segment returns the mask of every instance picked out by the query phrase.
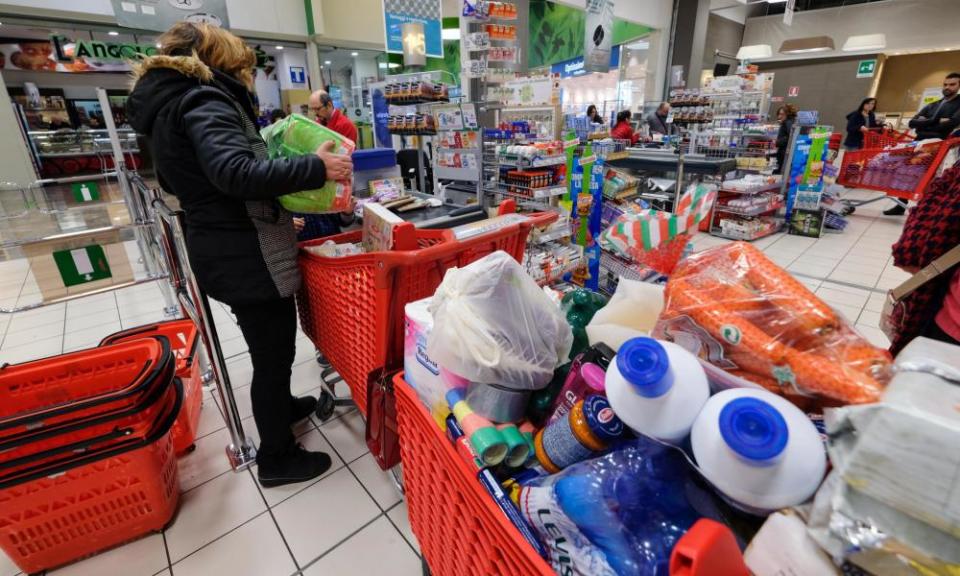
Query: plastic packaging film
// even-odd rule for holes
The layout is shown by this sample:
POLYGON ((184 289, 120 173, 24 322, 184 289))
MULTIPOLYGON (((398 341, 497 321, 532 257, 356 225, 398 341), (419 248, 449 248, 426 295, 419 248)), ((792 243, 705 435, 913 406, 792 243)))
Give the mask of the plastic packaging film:
MULTIPOLYGON (((733 379, 734 385, 759 386, 786 397, 803 408, 872 402, 878 399, 891 373, 891 361, 888 352, 873 346, 858 334, 835 312, 800 282, 774 264, 761 252, 749 244, 738 242, 692 255, 680 265, 667 285, 665 309, 655 331, 656 338, 677 342, 699 356, 703 362, 726 371, 724 378, 733 379)), ((717 372, 708 370, 712 378, 717 372)))
MULTIPOLYGON (((334 153, 349 155, 354 151, 355 145, 352 141, 333 131, 298 114, 291 115, 263 129, 261 134, 267 145, 270 158, 290 158, 315 154, 318 148, 327 141, 334 141, 334 153)), ((342 212, 350 209, 350 199, 352 195, 352 181, 340 182, 328 181, 322 188, 292 193, 279 198, 281 205, 292 212, 305 213, 325 213, 342 212)))

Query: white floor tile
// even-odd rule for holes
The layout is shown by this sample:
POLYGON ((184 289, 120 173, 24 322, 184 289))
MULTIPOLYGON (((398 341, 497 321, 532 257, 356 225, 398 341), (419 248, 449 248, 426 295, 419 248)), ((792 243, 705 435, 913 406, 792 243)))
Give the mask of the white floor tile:
POLYGON ((884 333, 879 328, 870 326, 860 325, 859 324, 855 326, 856 330, 872 344, 881 348, 889 348, 890 342, 884 333))
POLYGON ((180 510, 174 524, 165 532, 171 561, 175 563, 203 546, 265 511, 266 507, 253 479, 247 471, 224 474, 197 488, 183 494, 180 510))
POLYGON ((8 331, 3 341, 3 348, 10 348, 32 344, 39 341, 55 337, 60 337, 63 333, 63 322, 57 322, 38 325, 33 327, 12 331, 8 331))
POLYGON ((225 421, 216 402, 211 395, 204 394, 200 418, 198 422, 197 437, 201 438, 225 427, 225 421))
POLYGON ((870 294, 867 304, 864 309, 873 312, 882 312, 887 297, 885 293, 875 293, 870 294))
POLYGON ((838 288, 835 284, 825 282, 817 289, 816 294, 822 299, 829 302, 834 302, 848 306, 853 306, 859 308, 865 304, 870 293, 858 294, 838 288))
POLYGON ((380 507, 386 510, 400 502, 402 498, 394 483, 390 472, 381 470, 373 456, 369 453, 348 465, 380 507))
POLYGON ((104 293, 85 297, 67 302, 66 315, 67 319, 76 318, 92 315, 96 315, 106 311, 112 311, 117 312, 116 296, 112 293, 104 293))
POLYGON ((348 463, 358 458, 369 451, 365 441, 365 422, 358 411, 354 411, 341 417, 323 424, 320 429, 323 434, 340 456, 348 463))
POLYGON ((230 444, 230 433, 225 427, 196 440, 194 451, 181 457, 178 462, 180 486, 183 491, 187 491, 230 470, 230 465, 225 452, 226 446, 230 444))
POLYGON ((861 312, 856 324, 869 327, 875 327, 879 328, 880 325, 881 313, 865 310, 861 312))
POLYGON ((297 569, 270 514, 264 513, 187 557, 173 566, 176 576, 211 576, 215 574, 234 576, 288 576, 294 573, 297 569))
POLYGON ((420 559, 413 552, 400 534, 387 519, 382 517, 342 544, 304 571, 304 576, 325 576, 335 574, 339 576, 364 576, 382 574, 389 574, 393 576, 418 576, 422 574, 420 559), (369 553, 374 548, 377 552, 369 553))
POLYGON ((135 541, 57 570, 50 572, 50 576, 88 576, 99 575, 152 576, 167 568, 168 563, 162 534, 153 534, 135 541))
POLYGON ((117 310, 114 305, 112 308, 105 308, 92 313, 79 316, 71 316, 68 308, 68 313, 65 325, 65 332, 70 333, 106 324, 115 323, 119 325, 120 318, 117 310))
POLYGON ((408 510, 406 502, 401 502, 386 513, 400 531, 409 544, 420 554, 420 547, 415 535, 409 523, 408 510))
POLYGON ((829 301, 826 301, 830 306, 843 316, 846 321, 850 324, 855 324, 861 312, 861 308, 860 307, 834 303, 829 301))
POLYGON ((149 324, 163 320, 168 319, 161 307, 155 310, 134 316, 123 316, 121 312, 121 322, 123 329, 128 329, 149 324))
POLYGON ((834 269, 834 264, 830 263, 822 264, 813 264, 797 261, 790 265, 787 269, 790 272, 807 276, 814 278, 827 278, 834 269))
POLYGON ((121 330, 121 323, 116 321, 110 323, 93 326, 65 334, 63 338, 63 342, 64 348, 89 347, 96 347, 102 339, 107 336, 121 330))
POLYGON ((20 573, 19 568, 0 550, 0 576, 15 576, 20 573))
MULTIPOLYGON (((344 468, 333 474, 273 508, 274 515, 287 542, 300 565, 305 565, 329 550, 378 515, 380 511, 350 472, 344 468)), ((340 572, 333 571, 317 573, 336 574, 340 572)), ((365 555, 373 556, 381 553, 369 554, 369 547, 365 555)))
POLYGON ((62 335, 42 340, 23 346, 0 349, 0 363, 7 363, 14 364, 47 357, 61 353, 63 348, 62 344, 63 340, 62 335))

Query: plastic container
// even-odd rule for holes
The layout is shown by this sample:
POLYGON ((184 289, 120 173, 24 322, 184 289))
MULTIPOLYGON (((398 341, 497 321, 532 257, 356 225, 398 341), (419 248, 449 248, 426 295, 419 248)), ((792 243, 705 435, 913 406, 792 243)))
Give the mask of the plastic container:
MULTIPOLYGON (((448 268, 464 266, 497 250, 503 250, 522 262, 527 235, 534 225, 545 226, 557 218, 555 213, 532 215, 527 220, 464 240, 456 240, 451 230, 419 230, 409 223, 400 224, 394 229, 395 250, 387 252, 376 252, 337 258, 322 257, 301 249, 298 259, 304 281, 297 300, 302 329, 346 382, 359 409, 365 414, 367 377, 374 371, 384 367, 389 357, 399 365, 403 358, 404 308, 406 304, 433 295, 448 268)), ((360 242, 362 231, 354 231, 332 237, 317 239, 301 244, 301 248, 320 244, 329 239, 337 243, 360 242)))
POLYGON ((166 337, 176 358, 176 376, 180 379, 184 389, 183 407, 175 422, 171 432, 176 454, 183 454, 190 451, 194 446, 202 405, 202 366, 198 355, 199 340, 196 326, 190 318, 157 323, 129 329, 109 335, 100 342, 100 346, 135 340, 157 335, 166 337))
POLYGON ((786 399, 764 390, 742 388, 726 390, 713 396, 704 406, 691 431, 691 444, 694 458, 705 477, 735 506, 750 513, 763 514, 805 502, 816 492, 826 472, 826 453, 820 434, 805 414, 786 399))
POLYGON ((352 159, 355 172, 361 172, 385 168, 389 168, 397 165, 397 158, 396 151, 391 148, 374 148, 376 149, 357 150, 353 152, 352 159))
MULTIPOLYGON (((547 423, 551 423, 564 416, 570 411, 577 402, 592 394, 604 394, 605 388, 605 368, 599 363, 585 361, 586 353, 578 356, 573 362, 564 384, 556 398, 553 410, 547 423)), ((597 353, 590 356, 599 356, 597 353)))
POLYGON ((676 344, 644 337, 628 340, 620 349, 607 371, 605 383, 607 396, 614 411, 626 425, 636 432, 662 441, 677 444, 685 438, 710 393, 707 377, 697 358, 676 344))
POLYGON ((182 389, 178 384, 173 387, 176 401, 145 436, 128 438, 122 443, 72 456, 60 463, 39 467, 28 474, 0 475, 0 549, 25 573, 39 573, 165 528, 174 516, 179 500, 178 470, 170 432, 182 399, 182 389))

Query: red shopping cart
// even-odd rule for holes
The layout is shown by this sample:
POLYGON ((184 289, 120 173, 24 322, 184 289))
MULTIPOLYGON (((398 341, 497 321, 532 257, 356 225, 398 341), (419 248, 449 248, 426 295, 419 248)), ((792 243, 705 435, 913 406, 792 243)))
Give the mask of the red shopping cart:
MULTIPOLYGON (((362 413, 366 414, 366 387, 369 374, 384 367, 388 358, 402 359, 404 305, 432 295, 442 280, 447 269, 464 266, 498 250, 506 251, 521 262, 527 237, 533 226, 546 226, 558 217, 553 212, 529 215, 525 220, 465 239, 457 239, 451 230, 421 230, 406 222, 394 229, 395 250, 335 258, 319 256, 303 249, 330 240, 339 243, 355 243, 361 241, 362 233, 357 231, 301 243, 299 262, 303 277, 303 286, 297 298, 302 329, 348 385, 355 403, 362 413)), ((321 419, 330 418, 337 403, 334 395, 324 389, 317 412, 321 419)))
MULTIPOLYGON (((960 137, 946 140, 915 145, 905 145, 888 148, 873 148, 846 152, 837 179, 837 183, 850 188, 858 188, 879 191, 905 206, 908 201, 915 201, 920 198, 930 183, 939 173, 944 166, 947 159, 952 157, 960 146, 960 137)), ((860 205, 876 201, 883 198, 877 198, 850 205, 860 205)))
POLYGON ((890 128, 876 128, 868 129, 864 134, 864 140, 863 149, 872 149, 892 147, 902 143, 910 142, 914 139, 909 131, 900 131, 890 128))

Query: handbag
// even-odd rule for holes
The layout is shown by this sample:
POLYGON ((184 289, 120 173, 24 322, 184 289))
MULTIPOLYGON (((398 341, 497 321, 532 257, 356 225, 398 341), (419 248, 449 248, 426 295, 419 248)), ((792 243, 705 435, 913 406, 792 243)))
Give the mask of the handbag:
MULTIPOLYGON (((372 455, 382 470, 388 470, 401 462, 396 403, 393 381, 393 376, 402 370, 402 364, 392 345, 388 345, 385 366, 369 373, 367 381, 367 404, 365 440, 372 455)), ((398 272, 393 269, 391 281, 391 294, 396 294, 397 277, 398 272)), ((392 326, 392 321, 397 312, 392 304, 388 313, 388 326, 392 326)))
POLYGON ((881 317, 880 328, 891 341, 895 341, 903 328, 903 321, 907 316, 907 298, 915 291, 944 274, 960 263, 960 244, 935 260, 898 286, 888 292, 881 317))

